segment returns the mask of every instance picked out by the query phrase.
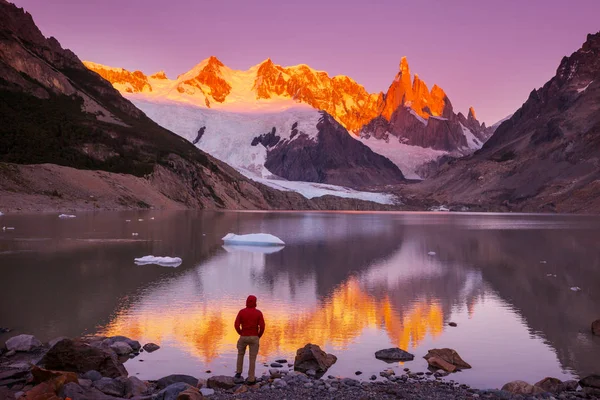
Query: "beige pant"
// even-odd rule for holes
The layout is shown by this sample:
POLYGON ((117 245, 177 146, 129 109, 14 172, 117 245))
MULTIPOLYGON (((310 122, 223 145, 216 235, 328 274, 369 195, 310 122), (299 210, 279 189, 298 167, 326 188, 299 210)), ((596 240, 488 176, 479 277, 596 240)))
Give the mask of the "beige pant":
POLYGON ((249 361, 248 380, 253 382, 256 378, 255 373, 256 360, 259 348, 259 336, 240 336, 240 337, 237 343, 238 354, 237 359, 237 366, 236 373, 242 374, 244 357, 247 345, 249 348, 249 361))

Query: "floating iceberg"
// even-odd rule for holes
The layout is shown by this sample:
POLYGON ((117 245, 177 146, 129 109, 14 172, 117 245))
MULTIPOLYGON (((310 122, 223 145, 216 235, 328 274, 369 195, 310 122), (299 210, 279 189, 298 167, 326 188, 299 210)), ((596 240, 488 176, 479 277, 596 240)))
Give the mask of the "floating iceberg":
POLYGON ((178 257, 157 257, 151 255, 138 258, 134 259, 135 264, 140 265, 145 265, 154 264, 167 267, 177 267, 182 264, 182 259, 178 257))
POLYGON ((3 231, 9 230, 13 230, 16 228, 12 227, 8 227, 4 226, 3 229, 3 231))
POLYGON ((274 235, 261 233, 254 234, 238 235, 230 233, 223 237, 222 239, 225 245, 239 245, 262 246, 282 246, 286 244, 283 241, 274 235))
POLYGON ((133 235, 131 236, 137 236, 140 234, 135 232, 131 234, 133 235))
POLYGON ((76 215, 66 214, 60 214, 58 217, 62 219, 72 218, 76 218, 76 215))
POLYGON ((431 251, 427 253, 429 254, 427 255, 431 256, 435 256, 436 254, 436 252, 431 251))
POLYGON ((4 214, 4 213, 0 211, 0 216, 3 216, 4 214))
POLYGON ((443 212, 449 212, 450 210, 450 209, 443 205, 437 206, 439 207, 434 206, 430 208, 430 211, 443 212))
POLYGON ((285 247, 282 245, 232 245, 223 245, 222 247, 229 253, 241 252, 245 252, 266 254, 270 254, 275 253, 280 251, 285 247))
POLYGON ((579 291, 583 290, 579 287, 575 286, 573 287, 571 287, 570 290, 575 291, 579 291))
POLYGON ((139 222, 145 221, 142 219, 138 219, 139 222))

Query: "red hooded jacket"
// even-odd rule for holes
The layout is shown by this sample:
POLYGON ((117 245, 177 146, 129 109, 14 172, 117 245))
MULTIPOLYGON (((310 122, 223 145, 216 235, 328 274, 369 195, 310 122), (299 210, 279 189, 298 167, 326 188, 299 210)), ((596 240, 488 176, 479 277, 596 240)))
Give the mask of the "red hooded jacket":
POLYGON ((246 301, 246 308, 240 310, 235 320, 234 326, 237 332, 241 336, 256 336, 261 337, 264 333, 265 327, 265 323, 262 312, 256 308, 257 299, 256 296, 250 295, 246 301))

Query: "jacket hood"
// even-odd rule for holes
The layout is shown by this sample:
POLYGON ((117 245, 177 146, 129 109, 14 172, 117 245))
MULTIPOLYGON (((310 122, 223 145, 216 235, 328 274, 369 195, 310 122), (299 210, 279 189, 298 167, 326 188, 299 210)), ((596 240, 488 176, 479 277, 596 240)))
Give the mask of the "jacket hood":
POLYGON ((257 304, 257 297, 253 295, 249 295, 246 301, 246 307, 251 308, 255 308, 257 304))

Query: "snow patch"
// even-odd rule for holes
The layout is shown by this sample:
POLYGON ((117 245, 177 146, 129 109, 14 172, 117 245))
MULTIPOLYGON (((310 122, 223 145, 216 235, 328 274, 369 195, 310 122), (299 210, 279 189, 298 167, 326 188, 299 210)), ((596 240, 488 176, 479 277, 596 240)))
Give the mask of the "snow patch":
MULTIPOLYGON (((427 120, 422 117, 415 112, 412 108, 408 108, 410 114, 412 115, 424 125, 426 126, 427 124, 427 120)), ((429 118, 433 118, 435 117, 431 117, 429 118)))
POLYGON ((238 235, 231 233, 229 233, 224 237, 222 239, 226 245, 237 245, 239 244, 249 246, 281 246, 286 244, 282 240, 275 236, 270 234, 260 233, 252 234, 238 235))
POLYGON ((135 258, 134 261, 136 265, 145 265, 154 264, 167 267, 177 267, 182 264, 182 259, 178 257, 158 257, 150 255, 139 258, 135 258))
POLYGON ((594 81, 593 79, 592 81, 588 83, 585 87, 578 89, 577 90, 578 93, 581 93, 585 91, 594 81))
POLYGON ((483 145, 483 144, 472 132, 472 131, 460 123, 462 130, 467 142, 467 146, 469 149, 476 150, 480 149, 483 145))
POLYGON ((511 118, 514 114, 511 114, 493 124, 491 127, 492 131, 495 132, 495 131, 502 123, 511 118))
POLYGON ((282 191, 289 191, 296 192, 309 199, 329 195, 344 198, 350 198, 374 202, 381 204, 396 204, 397 200, 396 196, 385 193, 359 191, 349 188, 334 185, 310 182, 290 181, 278 178, 260 178, 245 171, 239 170, 250 179, 263 184, 269 187, 282 191))
POLYGON ((76 218, 76 215, 66 214, 61 214, 57 217, 63 219, 76 218))
POLYGON ((449 153, 443 151, 400 143, 394 136, 390 135, 390 139, 389 143, 383 140, 379 140, 373 137, 368 139, 362 138, 359 140, 366 145, 374 152, 387 158, 395 164, 402 172, 407 179, 422 179, 416 172, 418 167, 428 162, 436 160, 441 157, 449 153))

